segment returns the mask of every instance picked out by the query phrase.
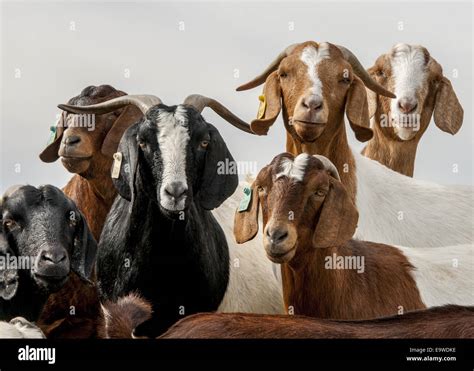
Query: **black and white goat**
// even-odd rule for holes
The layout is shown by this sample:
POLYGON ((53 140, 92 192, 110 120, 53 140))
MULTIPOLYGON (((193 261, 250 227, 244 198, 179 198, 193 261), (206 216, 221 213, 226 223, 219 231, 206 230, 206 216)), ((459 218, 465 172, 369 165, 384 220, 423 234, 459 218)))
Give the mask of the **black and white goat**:
POLYGON ((225 234, 210 211, 223 203, 235 190, 238 184, 238 173, 220 171, 219 166, 234 161, 224 141, 215 127, 203 119, 200 113, 204 107, 209 106, 222 116, 229 115, 228 111, 217 102, 201 96, 194 96, 183 105, 169 106, 162 104, 160 99, 152 96, 124 96, 102 103, 90 106, 59 105, 62 109, 74 113, 104 113, 132 104, 141 109, 145 117, 127 130, 121 140, 112 170, 112 177, 119 193, 107 218, 100 240, 97 265, 98 281, 102 298, 114 301, 128 293, 137 291, 152 303, 153 317, 135 330, 136 335, 157 336, 183 316, 199 312, 217 310, 225 294, 229 279, 229 253, 225 234))

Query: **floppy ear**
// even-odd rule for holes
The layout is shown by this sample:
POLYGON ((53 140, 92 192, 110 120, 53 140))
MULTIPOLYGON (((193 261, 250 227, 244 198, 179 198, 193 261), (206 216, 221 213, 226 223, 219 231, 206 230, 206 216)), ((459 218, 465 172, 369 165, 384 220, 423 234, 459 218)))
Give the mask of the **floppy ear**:
MULTIPOLYGON (((8 267, 0 267, 0 298, 7 300, 11 300, 15 295, 17 291, 19 283, 18 271, 14 268, 8 267)), ((7 256, 15 256, 12 250, 8 244, 6 237, 3 232, 3 229, 1 217, 1 204, 0 207, 0 256, 7 258, 7 256)))
POLYGON ((202 181, 199 194, 199 201, 202 207, 207 210, 211 210, 219 206, 229 197, 233 194, 238 185, 238 174, 236 164, 223 139, 217 129, 213 125, 209 124, 210 132, 210 141, 207 148, 204 169, 202 175, 202 181))
POLYGON ((97 244, 89 229, 86 219, 77 209, 76 211, 80 216, 75 236, 73 250, 71 256, 71 268, 82 280, 89 281, 95 263, 97 251, 97 244))
POLYGON ((123 110, 119 117, 115 121, 104 140, 101 151, 103 154, 111 158, 116 151, 117 153, 117 148, 124 133, 129 127, 139 121, 143 116, 142 112, 135 106, 131 105, 127 105, 123 110))
POLYGON ((446 77, 443 77, 442 81, 436 96, 434 112, 434 122, 442 131, 455 135, 461 127, 463 120, 463 109, 459 102, 450 82, 446 77))
MULTIPOLYGON (((250 194, 251 199, 249 205, 247 209, 242 211, 236 210, 234 221, 234 235, 237 243, 241 244, 246 242, 252 239, 256 236, 259 227, 258 222, 259 204, 258 187, 254 185, 250 188, 251 192, 250 194)), ((244 194, 244 198, 249 196, 244 194)))
POLYGON ((138 123, 127 129, 121 139, 116 153, 121 155, 121 162, 115 159, 112 168, 112 180, 119 194, 128 201, 132 201, 135 193, 134 189, 135 187, 135 175, 137 171, 138 163, 138 147, 136 138, 138 127, 138 123), (118 176, 114 176, 114 167, 119 167, 118 176))
POLYGON ((322 248, 339 246, 351 239, 356 229, 358 220, 358 212, 354 204, 341 182, 331 177, 330 178, 330 188, 321 208, 319 218, 313 236, 313 246, 317 248, 322 248))
POLYGON ((60 146, 65 127, 66 112, 62 112, 60 117, 55 127, 51 127, 51 135, 55 135, 45 149, 40 153, 39 157, 43 162, 50 163, 56 161, 59 157, 58 153, 60 146))
POLYGON ((278 116, 281 110, 281 91, 277 71, 273 71, 267 78, 263 89, 263 101, 261 101, 257 118, 251 122, 251 128, 253 132, 259 135, 266 135, 278 116))
POLYGON ((359 77, 355 76, 349 90, 346 102, 346 113, 351 127, 354 132, 357 139, 362 142, 370 140, 373 136, 373 132, 370 128, 370 123, 366 90, 365 86, 359 77))

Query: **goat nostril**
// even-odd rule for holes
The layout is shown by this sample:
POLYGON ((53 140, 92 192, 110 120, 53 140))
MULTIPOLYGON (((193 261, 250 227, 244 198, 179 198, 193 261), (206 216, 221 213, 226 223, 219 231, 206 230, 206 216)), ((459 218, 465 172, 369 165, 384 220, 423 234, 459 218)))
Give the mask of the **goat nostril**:
POLYGON ((62 262, 66 259, 66 255, 62 253, 58 254, 48 253, 44 253, 41 255, 41 259, 49 263, 57 264, 62 262))
POLYGON ((187 187, 182 183, 178 182, 173 182, 165 187, 164 191, 167 196, 172 198, 176 200, 179 200, 185 196, 187 191, 187 187))
POLYGON ((411 113, 416 110, 417 106, 417 102, 413 102, 404 100, 400 100, 398 103, 398 106, 401 111, 406 114, 411 113))
POLYGON ((79 143, 81 140, 82 139, 78 136, 72 135, 74 136, 70 136, 66 137, 65 142, 65 143, 69 145, 73 145, 79 143))
POLYGON ((302 106, 307 109, 309 109, 309 107, 303 99, 302 104, 302 106))

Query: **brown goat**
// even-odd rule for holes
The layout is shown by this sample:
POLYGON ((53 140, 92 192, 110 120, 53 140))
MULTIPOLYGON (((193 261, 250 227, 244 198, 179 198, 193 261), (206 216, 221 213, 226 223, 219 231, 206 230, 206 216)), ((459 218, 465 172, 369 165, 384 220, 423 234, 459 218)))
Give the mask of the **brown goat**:
POLYGON ((450 305, 425 310, 415 311, 399 315, 371 320, 359 321, 334 321, 301 316, 246 314, 225 314, 203 313, 189 316, 175 324, 164 334, 159 338, 216 339, 323 339, 354 338, 365 339, 428 338, 474 338, 474 308, 450 305))
POLYGON ((434 112, 434 122, 442 131, 455 135, 462 125, 463 117, 463 110, 457 98, 450 81, 444 76, 441 65, 431 56, 427 49, 419 45, 397 44, 386 54, 379 57, 373 66, 368 71, 372 78, 387 89, 393 91, 397 96, 396 100, 388 99, 371 91, 367 91, 370 117, 374 117, 373 129, 374 135, 362 152, 366 156, 404 175, 413 177, 416 153, 419 142, 428 127, 434 112))
MULTIPOLYGON (((132 105, 109 113, 91 117, 62 113, 57 125, 55 138, 40 155, 42 161, 53 162, 60 158, 65 168, 75 174, 63 189, 64 193, 72 199, 84 215, 94 238, 98 241, 108 212, 117 193, 111 179, 110 172, 114 154, 124 131, 142 116, 141 112, 132 105)), ((47 337, 96 337, 97 318, 100 312, 97 287, 84 284, 76 275, 71 274, 70 279, 60 291, 50 297, 43 311, 39 324, 47 337)), ((86 87, 78 96, 69 100, 69 104, 80 105, 88 105, 102 102, 127 94, 108 85, 86 87)))
POLYGON ((271 164, 262 169, 252 185, 252 202, 246 210, 237 210, 235 218, 234 233, 238 243, 243 243, 255 237, 258 231, 258 210, 261 205, 263 217, 265 251, 270 260, 281 265, 284 300, 288 313, 332 319, 368 319, 396 314, 401 310, 405 311, 425 308, 412 273, 413 266, 398 248, 382 244, 351 239, 357 226, 358 213, 353 202, 340 181, 335 166, 322 156, 315 157, 304 154, 295 157, 287 152, 276 157, 271 164), (328 175, 327 171, 331 172, 336 179, 328 175))
MULTIPOLYGON (((423 310, 407 312, 402 315, 398 315, 363 321, 334 321, 301 316, 249 314, 239 313, 201 313, 189 316, 181 320, 174 325, 165 333, 158 338, 163 339, 178 338, 197 339, 249 339, 324 338, 474 338, 474 308, 450 305, 423 310)), ((106 302, 102 308, 103 314, 99 338, 132 338, 133 329, 151 316, 151 306, 143 299, 137 295, 132 294, 120 299, 117 303, 106 302)))

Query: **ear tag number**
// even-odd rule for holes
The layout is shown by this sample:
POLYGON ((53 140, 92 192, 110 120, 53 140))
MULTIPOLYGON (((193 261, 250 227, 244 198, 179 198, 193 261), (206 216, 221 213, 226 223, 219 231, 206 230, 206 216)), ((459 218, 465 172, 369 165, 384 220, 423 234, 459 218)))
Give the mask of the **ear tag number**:
POLYGON ((264 117, 266 109, 266 99, 264 94, 263 94, 259 96, 260 105, 259 106, 257 117, 257 119, 261 119, 264 117))
POLYGON ((119 178, 122 161, 122 159, 123 157, 121 152, 118 152, 113 155, 114 160, 112 172, 112 178, 115 179, 119 178))
POLYGON ((252 191, 250 187, 246 186, 243 191, 244 192, 244 196, 241 201, 238 208, 238 212, 240 212, 247 211, 251 202, 252 196, 252 191))
POLYGON ((50 127, 50 135, 48 141, 48 145, 54 142, 54 141, 56 137, 56 133, 57 129, 55 125, 50 127))

